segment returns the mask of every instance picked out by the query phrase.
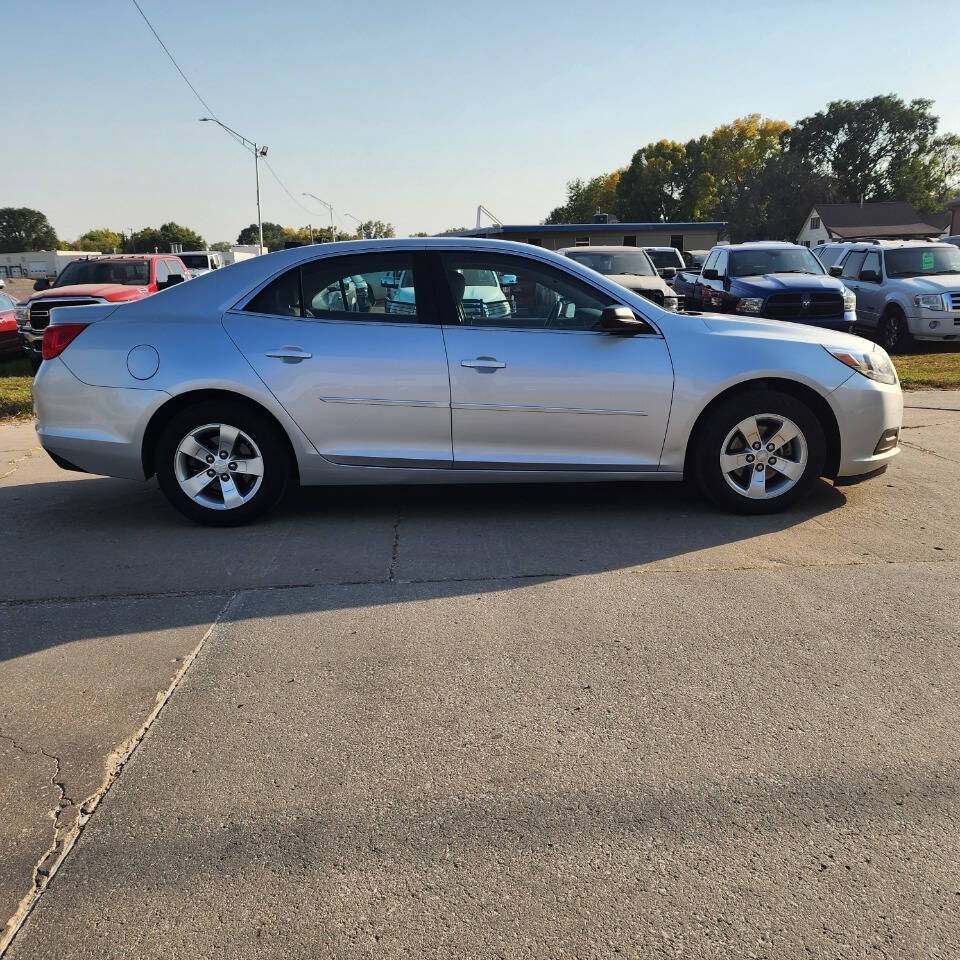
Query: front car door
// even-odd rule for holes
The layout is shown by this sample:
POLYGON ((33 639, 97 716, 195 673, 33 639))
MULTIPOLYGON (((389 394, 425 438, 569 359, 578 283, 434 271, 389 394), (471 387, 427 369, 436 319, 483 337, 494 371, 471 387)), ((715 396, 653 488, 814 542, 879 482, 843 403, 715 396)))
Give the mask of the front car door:
POLYGON ((880 251, 875 250, 867 252, 863 261, 858 279, 857 300, 857 319, 859 324, 872 328, 878 326, 883 297, 882 288, 882 268, 880 251), (868 271, 873 271, 877 279, 868 279, 863 275, 868 271))
POLYGON ((440 253, 437 278, 450 373, 454 467, 462 469, 605 470, 649 471, 658 469, 672 397, 673 371, 666 343, 652 325, 636 336, 615 336, 599 331, 600 313, 618 300, 563 269, 523 256, 466 251, 440 253), (512 295, 514 288, 529 294, 521 298, 512 295))
POLYGON ((857 313, 858 323, 867 324, 865 305, 861 303, 861 290, 864 285, 860 282, 859 277, 866 254, 863 249, 853 249, 847 255, 842 262, 840 278, 844 285, 856 295, 857 303, 857 313), (863 308, 864 314, 860 315, 863 308))
POLYGON ((224 315, 224 327, 254 369, 322 455, 337 463, 366 466, 451 467, 450 391, 443 337, 425 271, 425 254, 399 251, 315 259, 293 268, 271 281, 224 315), (361 312, 352 293, 357 275, 367 280, 371 288, 385 273, 407 277, 403 310, 380 296, 361 312))

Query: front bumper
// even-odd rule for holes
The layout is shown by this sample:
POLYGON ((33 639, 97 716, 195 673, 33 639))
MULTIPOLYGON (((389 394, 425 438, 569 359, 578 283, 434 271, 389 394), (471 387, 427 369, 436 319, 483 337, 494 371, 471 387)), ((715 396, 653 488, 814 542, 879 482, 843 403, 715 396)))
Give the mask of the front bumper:
POLYGON ((133 479, 144 479, 142 459, 142 440, 150 416, 169 395, 158 390, 98 387, 85 384, 76 378, 60 357, 43 362, 34 382, 34 406, 40 443, 50 455, 83 472, 133 479))
POLYGON ((19 332, 23 343, 23 347, 28 356, 34 358, 38 361, 42 359, 42 351, 43 331, 36 331, 29 327, 24 326, 19 328, 19 332))
POLYGON ((852 478, 878 472, 900 453, 899 443, 881 453, 875 452, 886 430, 896 430, 898 438, 903 416, 903 398, 899 384, 887 385, 876 382, 858 373, 855 373, 828 396, 838 422, 841 442, 840 461, 836 479, 852 478))
POLYGON ((921 315, 907 316, 907 326, 915 340, 945 341, 953 341, 960 340, 960 313, 953 311, 938 311, 926 310, 921 315), (935 328, 930 326, 936 324, 935 328))

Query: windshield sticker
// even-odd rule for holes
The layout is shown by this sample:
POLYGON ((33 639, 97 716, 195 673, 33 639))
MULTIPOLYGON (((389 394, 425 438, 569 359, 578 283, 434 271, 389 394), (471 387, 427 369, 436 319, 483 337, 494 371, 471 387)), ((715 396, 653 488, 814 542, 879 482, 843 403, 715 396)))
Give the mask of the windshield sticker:
POLYGON ((925 271, 933 270, 935 262, 933 251, 925 252, 922 253, 921 264, 921 269, 925 271))

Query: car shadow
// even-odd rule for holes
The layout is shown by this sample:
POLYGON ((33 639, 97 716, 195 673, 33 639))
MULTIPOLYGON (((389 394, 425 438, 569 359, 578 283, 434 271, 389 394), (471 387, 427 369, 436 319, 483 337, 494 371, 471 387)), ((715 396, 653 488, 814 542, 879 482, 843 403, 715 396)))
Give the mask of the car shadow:
MULTIPOLYGON (((538 580, 559 579, 638 567, 669 570, 709 569, 752 551, 789 562, 795 547, 794 538, 774 536, 797 527, 809 533, 809 523, 844 505, 843 493, 821 480, 806 500, 784 513, 751 517, 719 512, 679 483, 528 484, 373 487, 316 487, 298 491, 262 521, 245 527, 221 529, 198 526, 184 519, 168 505, 154 482, 143 484, 103 478, 82 478, 0 487, 0 516, 6 517, 5 549, 0 557, 3 615, 29 616, 29 604, 99 600, 134 602, 179 595, 229 595, 246 590, 284 591, 282 611, 289 614, 293 586, 314 588, 295 592, 304 611, 410 600, 408 585, 415 585, 418 599, 508 589, 538 580)), ((142 603, 135 632, 188 625, 189 604, 142 603)), ((14 642, 0 639, 0 660, 84 637, 80 622, 59 636, 42 631, 14 642)))

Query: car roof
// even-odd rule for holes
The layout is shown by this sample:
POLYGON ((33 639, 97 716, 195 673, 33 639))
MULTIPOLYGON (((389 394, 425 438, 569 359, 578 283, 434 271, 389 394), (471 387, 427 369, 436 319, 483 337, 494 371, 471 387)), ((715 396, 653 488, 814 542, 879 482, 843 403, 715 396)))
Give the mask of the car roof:
POLYGON ((648 248, 623 245, 591 245, 589 246, 576 246, 560 248, 556 250, 557 253, 567 255, 571 252, 583 251, 603 253, 636 252, 644 250, 648 248))
POLYGON ((640 248, 645 250, 668 251, 673 251, 680 252, 678 248, 673 246, 668 246, 644 245, 640 248))
POLYGON ((809 249, 799 244, 783 241, 750 241, 737 244, 730 244, 718 245, 714 249, 718 247, 722 249, 734 250, 745 249, 786 249, 790 248, 809 249))
POLYGON ((943 240, 932 241, 920 240, 869 240, 852 242, 846 244, 856 249, 878 249, 927 248, 937 247, 942 248, 952 245, 943 240))

